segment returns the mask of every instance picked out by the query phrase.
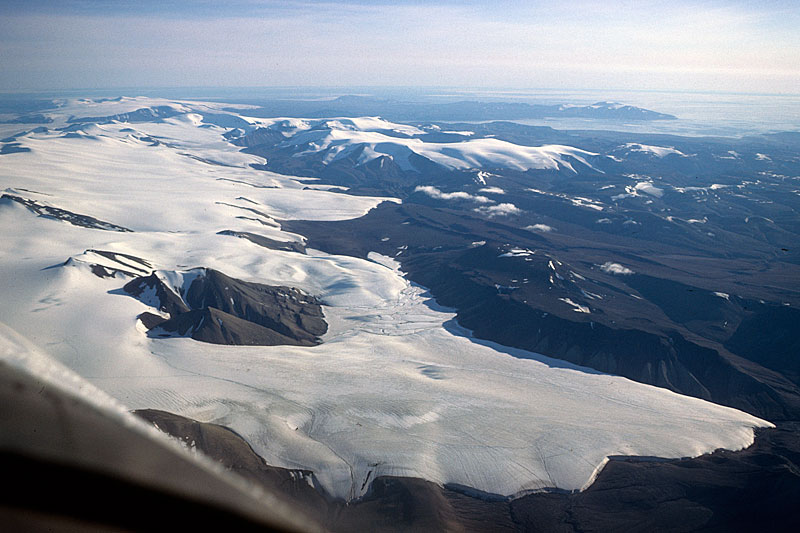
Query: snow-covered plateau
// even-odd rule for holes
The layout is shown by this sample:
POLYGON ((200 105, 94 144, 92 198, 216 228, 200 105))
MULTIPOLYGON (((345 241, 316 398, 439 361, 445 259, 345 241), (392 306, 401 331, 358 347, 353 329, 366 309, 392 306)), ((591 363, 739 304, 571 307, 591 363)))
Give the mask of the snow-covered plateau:
MULTIPOLYGON (((392 259, 372 253, 369 260, 310 251, 306 254, 265 248, 234 234, 245 231, 279 241, 302 241, 304 237, 281 230, 281 219, 338 220, 358 217, 386 199, 307 188, 308 180, 254 169, 264 159, 243 153, 222 136, 230 129, 203 121, 204 114, 222 113, 223 104, 125 99, 110 101, 64 101, 49 127, 13 136, 22 150, 0 156, 0 188, 7 196, 0 204, 0 321, 129 409, 156 408, 228 426, 243 436, 270 465, 313 470, 317 482, 333 495, 351 500, 364 494, 377 475, 412 476, 508 496, 550 488, 577 490, 587 487, 609 456, 634 455, 674 458, 699 455, 720 448, 741 449, 754 442, 753 428, 771 424, 742 412, 535 354, 474 339, 455 323, 453 311, 439 307, 422 288, 407 282, 392 259), (136 316, 154 309, 120 290, 131 277, 121 274, 103 279, 92 272, 92 262, 126 270, 118 263, 88 249, 139 257, 154 269, 173 272, 206 266, 243 280, 298 288, 322 300, 329 328, 320 346, 226 346, 186 339, 149 337, 136 316), (70 116, 110 116, 164 104, 175 107, 175 116, 138 122, 100 121, 59 130, 70 116), (11 196, 112 224, 131 231, 115 231, 59 220, 52 209, 36 212, 11 196)), ((512 161, 557 161, 555 148, 525 148, 513 155, 513 143, 484 142, 488 152, 451 151, 474 140, 455 144, 423 146, 419 152, 449 162, 466 160, 480 163, 487 152, 512 161)), ((414 128, 367 119, 327 132, 321 142, 334 144, 341 138, 369 140, 387 127, 400 136, 414 128)), ((427 143, 394 137, 396 146, 411 147, 427 143)), ((584 153, 572 148, 567 154, 580 162, 584 153)))

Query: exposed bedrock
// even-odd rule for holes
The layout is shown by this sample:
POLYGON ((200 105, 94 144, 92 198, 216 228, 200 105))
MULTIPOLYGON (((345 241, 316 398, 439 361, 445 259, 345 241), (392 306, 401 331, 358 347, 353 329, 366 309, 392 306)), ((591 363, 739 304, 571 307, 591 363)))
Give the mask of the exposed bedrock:
POLYGON ((328 331, 320 303, 316 298, 291 287, 273 286, 239 280, 212 269, 198 268, 180 274, 157 272, 133 279, 124 286, 125 291, 159 310, 162 314, 144 313, 139 317, 152 336, 188 336, 196 340, 217 344, 246 345, 290 345, 311 346, 321 343, 319 337, 328 331))
POLYGON ((520 302, 487 286, 467 272, 450 264, 426 265, 424 260, 416 264, 412 261, 403 262, 411 279, 428 287, 441 304, 457 308, 458 323, 472 330, 477 337, 555 357, 577 364, 741 409, 772 420, 794 419, 800 411, 800 404, 793 384, 770 371, 750 362, 688 340, 677 331, 658 333, 634 329, 617 329, 602 324, 573 321, 520 302))
POLYGON ((52 206, 43 204, 34 200, 10 194, 3 194, 0 198, 0 202, 9 202, 14 201, 24 206, 34 213, 41 217, 62 220, 76 226, 109 231, 126 232, 133 232, 130 229, 114 224, 97 219, 91 216, 75 213, 67 210, 52 206))
POLYGON ((223 230, 216 233, 219 235, 231 236, 245 239, 257 245, 270 249, 281 251, 293 252, 305 254, 306 250, 305 245, 300 242, 294 241, 278 241, 261 235, 248 232, 242 232, 231 230, 223 230))

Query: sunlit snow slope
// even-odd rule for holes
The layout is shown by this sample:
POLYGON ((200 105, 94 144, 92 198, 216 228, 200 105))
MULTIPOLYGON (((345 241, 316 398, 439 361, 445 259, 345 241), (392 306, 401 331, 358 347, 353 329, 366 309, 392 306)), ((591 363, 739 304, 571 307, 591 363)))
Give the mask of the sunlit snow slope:
MULTIPOLYGON (((223 423, 243 435, 271 465, 312 469, 319 484, 338 497, 353 498, 363 494, 378 475, 414 476, 504 495, 552 487, 570 490, 586 487, 609 455, 694 456, 722 447, 739 450, 753 442, 753 427, 770 425, 745 413, 529 353, 475 340, 455 325, 453 312, 438 307, 421 288, 408 284, 391 260, 374 254, 371 261, 341 256, 271 250, 220 231, 248 232, 283 241, 303 239, 280 230, 280 218, 331 220, 358 217, 383 200, 304 188, 308 182, 250 168, 263 159, 241 153, 221 137, 228 129, 201 121, 214 105, 126 99, 106 102, 65 101, 50 129, 16 136, 16 142, 31 151, 0 155, 0 188, 6 194, 82 215, 132 231, 109 231, 38 215, 19 201, 7 198, 0 203, 0 321, 131 409, 159 408, 204 421, 223 423), (242 280, 297 287, 321 299, 330 329, 319 346, 240 347, 205 344, 186 338, 150 339, 136 315, 153 309, 121 291, 129 276, 101 278, 91 273, 92 262, 123 269, 124 265, 87 249, 123 253, 145 260, 154 270, 177 271, 206 266, 242 280), (56 130, 70 116, 108 116, 156 105, 174 105, 177 115, 156 121, 106 123, 56 130)), ((408 126, 388 125, 402 132, 408 126)))
MULTIPOLYGON (((592 166, 592 160, 601 156, 595 153, 564 145, 525 146, 494 138, 467 139, 456 142, 432 142, 419 138, 439 130, 437 126, 427 131, 416 127, 392 123, 377 117, 325 119, 260 119, 246 118, 252 127, 261 128, 262 133, 278 132, 286 138, 275 145, 275 149, 292 153, 296 156, 318 155, 327 164, 351 156, 359 166, 381 157, 390 157, 402 170, 416 170, 419 162, 414 159, 421 157, 445 169, 504 168, 522 171, 532 169, 564 170, 576 174, 580 168, 601 172, 592 166)), ((468 138, 472 132, 444 132, 468 138)))

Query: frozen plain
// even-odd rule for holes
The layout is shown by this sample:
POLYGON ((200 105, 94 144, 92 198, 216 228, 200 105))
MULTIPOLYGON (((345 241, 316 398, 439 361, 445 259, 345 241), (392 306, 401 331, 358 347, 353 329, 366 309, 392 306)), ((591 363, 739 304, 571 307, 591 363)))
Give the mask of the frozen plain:
POLYGON ((304 188, 314 181, 254 170, 247 165, 264 160, 242 153, 223 139, 224 128, 202 123, 202 112, 218 112, 218 104, 173 103, 148 99, 126 99, 116 102, 65 102, 50 130, 18 136, 16 142, 32 151, 0 155, 0 190, 129 228, 131 233, 84 228, 36 215, 15 201, 0 203, 0 295, 0 321, 131 409, 156 408, 229 426, 242 435, 270 465, 314 470, 316 482, 332 494, 349 500, 361 496, 379 475, 412 476, 508 496, 548 488, 585 489, 611 454, 668 457, 695 456, 718 448, 741 449, 753 441, 753 427, 771 425, 746 413, 529 353, 475 340, 455 324, 452 311, 438 307, 423 289, 407 283, 391 259, 372 254, 371 261, 310 251, 307 255, 266 249, 243 239, 217 233, 223 230, 257 233, 278 240, 302 240, 302 236, 282 232, 276 219, 344 219, 360 216, 383 200, 304 188), (147 260, 157 269, 171 271, 205 266, 244 280, 298 287, 322 299, 329 328, 322 345, 311 347, 251 347, 211 345, 188 339, 150 339, 135 316, 150 308, 119 290, 129 277, 97 278, 87 262, 102 262, 90 249, 127 253, 147 260), (187 113, 159 122, 115 123, 81 127, 71 135, 53 129, 70 116, 110 115, 158 105, 174 105, 187 113), (142 137, 159 138, 157 146, 142 137))

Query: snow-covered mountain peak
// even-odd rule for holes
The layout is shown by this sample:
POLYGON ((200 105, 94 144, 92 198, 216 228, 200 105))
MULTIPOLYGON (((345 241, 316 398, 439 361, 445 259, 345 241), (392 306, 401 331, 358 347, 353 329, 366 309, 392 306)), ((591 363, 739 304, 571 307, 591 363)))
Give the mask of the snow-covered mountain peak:
POLYGON ((274 147, 279 150, 291 152, 294 158, 318 158, 326 164, 353 156, 358 167, 381 157, 391 158, 402 170, 417 170, 423 158, 445 169, 458 170, 477 168, 503 168, 524 171, 531 169, 542 169, 578 173, 580 169, 601 172, 592 161, 598 154, 570 146, 553 144, 535 147, 518 145, 511 142, 494 138, 473 138, 451 142, 427 142, 424 137, 429 133, 415 126, 393 123, 377 117, 345 118, 290 123, 285 120, 278 120, 268 125, 261 123, 268 129, 277 129, 284 136, 274 147))
POLYGON ((688 157, 686 154, 672 147, 656 146, 637 143, 627 143, 620 146, 616 151, 628 154, 635 152, 641 153, 659 158, 663 158, 669 155, 677 155, 683 157, 688 157))

